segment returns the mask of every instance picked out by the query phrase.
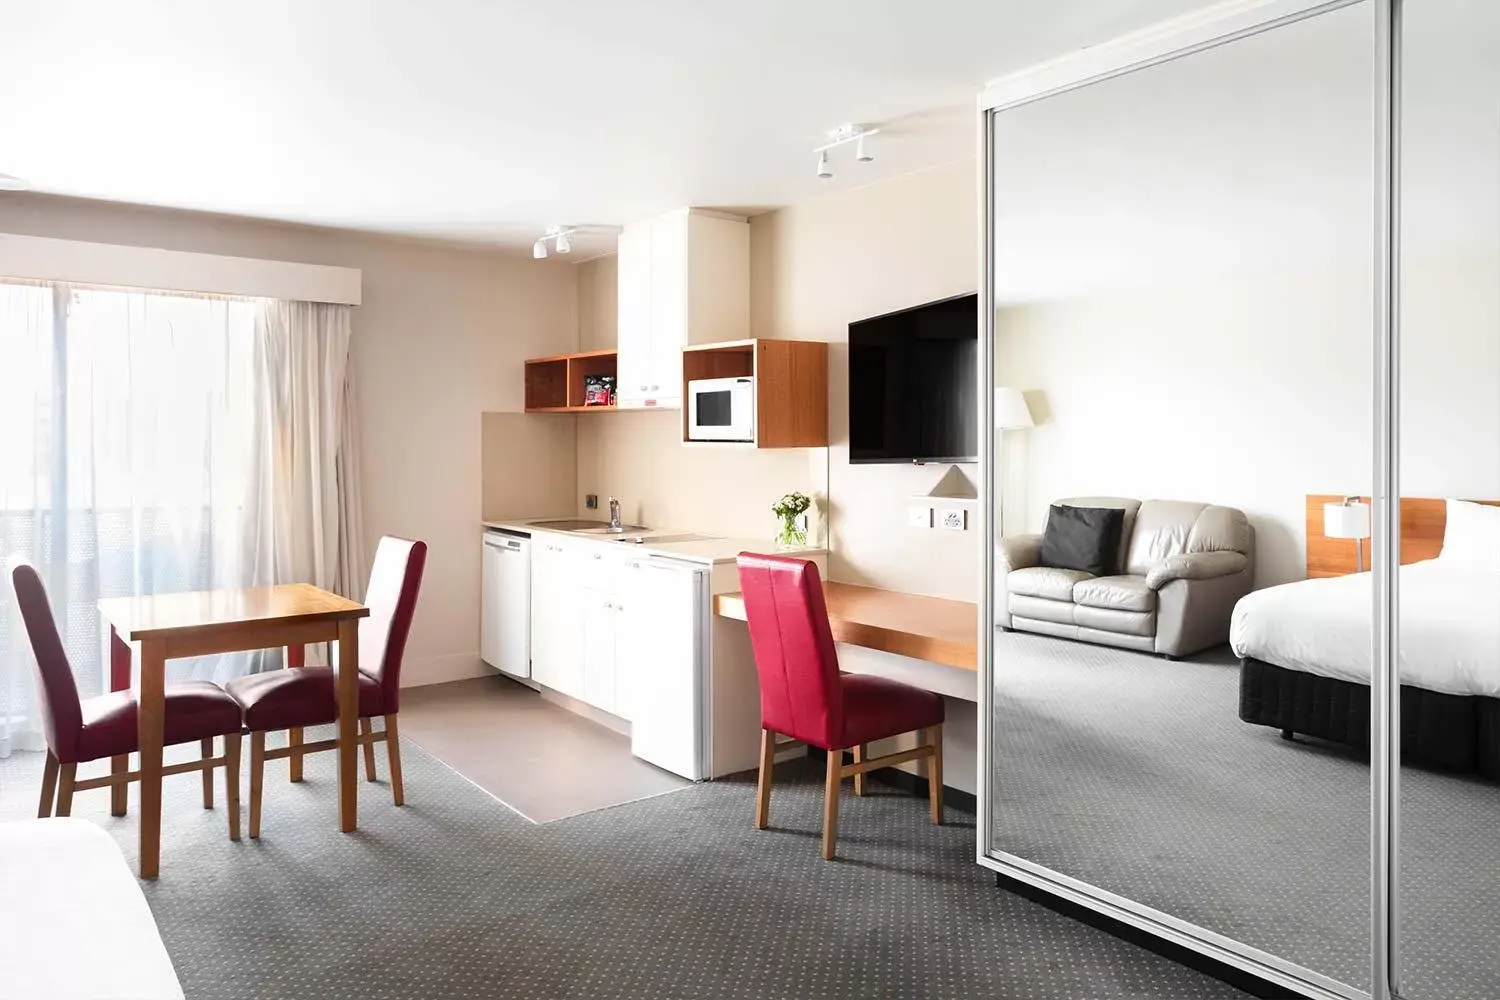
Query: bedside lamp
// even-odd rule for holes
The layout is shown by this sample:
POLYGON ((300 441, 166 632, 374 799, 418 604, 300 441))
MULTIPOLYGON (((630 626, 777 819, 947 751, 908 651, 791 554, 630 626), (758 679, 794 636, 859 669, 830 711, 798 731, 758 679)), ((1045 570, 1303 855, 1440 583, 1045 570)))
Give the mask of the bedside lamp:
POLYGON ((1324 535, 1329 538, 1352 539, 1356 541, 1357 572, 1363 572, 1363 540, 1371 536, 1370 506, 1358 498, 1350 496, 1339 502, 1324 503, 1324 535))
MULTIPOLYGON (((1004 431, 1029 429, 1035 426, 1032 415, 1021 390, 1011 387, 997 387, 995 391, 995 426, 998 433, 996 439, 996 469, 1000 473, 1001 493, 1003 493, 1004 472, 1003 455, 1004 431)), ((996 507, 1003 512, 1003 506, 998 495, 996 507)), ((1003 526, 1003 514, 1000 520, 1003 526)))

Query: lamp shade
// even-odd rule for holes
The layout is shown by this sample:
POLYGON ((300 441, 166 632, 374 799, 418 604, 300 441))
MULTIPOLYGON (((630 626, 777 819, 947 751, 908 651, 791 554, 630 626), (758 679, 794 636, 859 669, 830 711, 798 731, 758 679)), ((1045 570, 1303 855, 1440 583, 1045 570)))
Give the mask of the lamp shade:
POLYGON ((1022 390, 1010 387, 998 387, 996 391, 995 406, 995 425, 997 429, 1004 430, 1024 429, 1034 427, 1034 422, 1022 390))
POLYGON ((1353 502, 1337 503, 1332 502, 1324 504, 1324 537, 1347 539, 1364 539, 1370 537, 1370 506, 1363 502, 1353 502))

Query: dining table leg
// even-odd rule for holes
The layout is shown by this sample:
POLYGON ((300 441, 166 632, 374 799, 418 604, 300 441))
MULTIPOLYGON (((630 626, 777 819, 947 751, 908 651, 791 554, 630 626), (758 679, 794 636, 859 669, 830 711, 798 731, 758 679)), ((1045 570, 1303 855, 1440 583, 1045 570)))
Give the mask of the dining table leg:
POLYGON ((148 639, 141 641, 140 681, 138 719, 140 806, 140 876, 145 879, 155 879, 159 872, 161 829, 161 804, 164 716, 165 643, 162 639, 148 639))
POLYGON ((358 620, 340 621, 338 629, 337 699, 338 703, 338 779, 340 805, 340 828, 344 833, 357 829, 357 758, 358 750, 357 729, 359 712, 358 699, 358 620))
MULTIPOLYGON (((131 663, 132 653, 130 645, 120 637, 115 627, 111 624, 110 633, 110 688, 111 692, 128 690, 131 683, 131 663)), ((111 816, 122 817, 126 815, 128 804, 128 785, 122 780, 111 788, 111 816)), ((118 755, 111 758, 111 775, 118 777, 122 776, 129 771, 129 755, 118 755)))

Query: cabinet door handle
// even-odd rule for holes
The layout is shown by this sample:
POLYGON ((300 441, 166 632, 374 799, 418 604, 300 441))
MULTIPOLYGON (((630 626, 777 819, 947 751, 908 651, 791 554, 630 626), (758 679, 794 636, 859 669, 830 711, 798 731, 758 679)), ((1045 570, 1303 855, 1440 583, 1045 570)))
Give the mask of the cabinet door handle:
POLYGON ((602 554, 598 553, 593 553, 593 559, 598 560, 602 560, 602 554))

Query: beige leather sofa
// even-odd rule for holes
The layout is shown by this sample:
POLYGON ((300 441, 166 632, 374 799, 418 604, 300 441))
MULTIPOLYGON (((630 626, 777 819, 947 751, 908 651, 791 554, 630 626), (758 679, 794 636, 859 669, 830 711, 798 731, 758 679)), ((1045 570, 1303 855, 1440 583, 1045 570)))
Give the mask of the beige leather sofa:
POLYGON ((1254 566, 1254 530, 1241 510, 1193 502, 1086 496, 1056 501, 1071 506, 1120 508, 1125 511, 1116 576, 1095 577, 1081 571, 1040 567, 1041 534, 1002 538, 997 555, 997 626, 1181 657, 1228 641, 1231 614, 1237 600, 1252 589, 1254 566))

